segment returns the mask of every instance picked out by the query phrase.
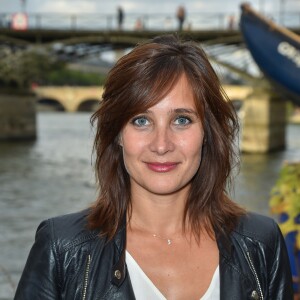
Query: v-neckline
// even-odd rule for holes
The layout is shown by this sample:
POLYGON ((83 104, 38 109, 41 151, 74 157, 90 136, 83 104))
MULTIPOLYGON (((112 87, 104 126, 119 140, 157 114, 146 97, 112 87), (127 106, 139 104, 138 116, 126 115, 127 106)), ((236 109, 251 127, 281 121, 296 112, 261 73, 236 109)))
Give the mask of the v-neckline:
MULTIPOLYGON (((126 261, 127 265, 129 263, 133 264, 135 268, 150 287, 157 296, 158 296, 159 300, 167 300, 167 299, 146 274, 140 266, 128 251, 126 249, 126 261)), ((215 282, 216 278, 219 274, 219 265, 218 265, 214 272, 212 277, 208 288, 205 292, 204 295, 198 300, 208 300, 215 286, 215 282)))

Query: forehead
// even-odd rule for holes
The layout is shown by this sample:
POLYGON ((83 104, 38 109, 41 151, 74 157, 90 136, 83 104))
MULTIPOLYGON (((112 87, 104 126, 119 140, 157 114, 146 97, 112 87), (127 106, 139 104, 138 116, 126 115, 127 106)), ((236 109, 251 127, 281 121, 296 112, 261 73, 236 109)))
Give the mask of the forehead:
POLYGON ((181 75, 181 76, 178 81, 174 84, 171 90, 166 95, 162 97, 159 102, 149 108, 151 109, 168 109, 181 108, 196 109, 194 96, 192 88, 188 81, 187 77, 185 75, 181 75))

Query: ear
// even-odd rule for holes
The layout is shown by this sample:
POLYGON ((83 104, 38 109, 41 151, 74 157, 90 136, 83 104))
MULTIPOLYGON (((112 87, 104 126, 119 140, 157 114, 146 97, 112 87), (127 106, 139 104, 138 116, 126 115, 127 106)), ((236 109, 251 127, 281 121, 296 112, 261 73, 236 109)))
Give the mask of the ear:
POLYGON ((123 146, 122 134, 119 134, 118 139, 118 143, 122 148, 123 146))

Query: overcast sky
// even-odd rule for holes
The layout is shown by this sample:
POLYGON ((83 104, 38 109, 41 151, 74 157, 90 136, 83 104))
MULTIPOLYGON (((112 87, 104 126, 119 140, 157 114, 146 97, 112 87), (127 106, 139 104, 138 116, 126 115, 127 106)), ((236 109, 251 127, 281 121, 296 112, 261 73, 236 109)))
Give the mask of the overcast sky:
MULTIPOLYGON (((186 13, 209 12, 220 12, 239 13, 239 6, 242 1, 238 0, 23 0, 25 4, 26 10, 29 13, 59 12, 70 13, 100 13, 111 14, 115 13, 117 5, 121 5, 127 13, 156 13, 156 12, 173 14, 179 4, 183 4, 188 12, 186 13)), ((277 12, 281 8, 280 3, 283 3, 285 11, 298 11, 300 14, 300 0, 249 0, 245 2, 249 2, 255 9, 263 9, 265 13, 271 14, 277 12)), ((0 0, 0 12, 16 12, 21 10, 22 6, 22 0, 0 0)))

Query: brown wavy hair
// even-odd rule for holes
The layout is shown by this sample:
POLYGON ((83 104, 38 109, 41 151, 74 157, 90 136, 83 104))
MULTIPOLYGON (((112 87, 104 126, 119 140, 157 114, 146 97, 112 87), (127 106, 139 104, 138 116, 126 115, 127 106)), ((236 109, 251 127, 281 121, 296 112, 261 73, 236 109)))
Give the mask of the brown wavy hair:
POLYGON ((182 74, 186 75, 194 96, 195 104, 203 125, 205 140, 202 151, 202 159, 199 169, 193 178, 184 213, 183 224, 188 219, 194 234, 198 238, 203 228, 213 235, 213 231, 226 234, 235 227, 238 217, 244 213, 243 209, 229 199, 226 191, 231 181, 231 173, 237 159, 234 143, 238 129, 237 117, 234 109, 222 88, 220 82, 205 53, 197 44, 191 41, 182 41, 174 35, 167 35, 154 38, 148 42, 138 45, 128 54, 122 57, 111 70, 105 83, 103 97, 100 106, 91 119, 92 124, 96 125, 96 134, 94 144, 94 151, 96 155, 95 170, 99 191, 98 197, 91 209, 88 218, 90 229, 101 228, 101 234, 106 236, 110 239, 114 236, 126 213, 131 211, 130 178, 124 166, 121 148, 119 144, 119 134, 128 121, 134 116, 145 111, 160 101, 163 97, 169 93, 182 74))

